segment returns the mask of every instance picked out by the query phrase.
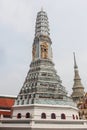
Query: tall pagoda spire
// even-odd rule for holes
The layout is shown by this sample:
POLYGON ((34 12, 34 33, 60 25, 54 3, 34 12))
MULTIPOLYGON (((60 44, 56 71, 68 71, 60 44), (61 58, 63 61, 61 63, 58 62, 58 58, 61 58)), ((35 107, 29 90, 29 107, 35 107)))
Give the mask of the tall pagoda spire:
POLYGON ((74 55, 74 84, 72 89, 73 89, 72 95, 71 95, 74 101, 77 102, 78 102, 79 99, 84 96, 84 88, 81 82, 81 79, 79 74, 78 67, 76 61, 75 53, 73 53, 74 55))
POLYGON ((35 30, 35 35, 32 47, 32 60, 30 66, 30 68, 27 75, 25 79, 25 81, 19 93, 15 104, 18 105, 38 104, 56 104, 54 105, 63 104, 73 104, 71 99, 67 97, 67 93, 64 86, 63 87, 62 82, 59 75, 57 75, 57 73, 54 67, 54 64, 52 60, 52 48, 51 46, 52 42, 50 36, 49 29, 49 25, 48 18, 46 12, 41 9, 41 11, 37 13, 36 23, 35 30))

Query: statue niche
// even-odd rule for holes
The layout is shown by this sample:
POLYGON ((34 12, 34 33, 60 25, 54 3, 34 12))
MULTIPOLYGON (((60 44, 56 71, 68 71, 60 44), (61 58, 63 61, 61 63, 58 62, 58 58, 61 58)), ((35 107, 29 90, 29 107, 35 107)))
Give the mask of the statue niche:
POLYGON ((34 45, 33 44, 32 55, 33 60, 35 60, 36 52, 36 46, 34 45))
POLYGON ((43 59, 47 59, 48 57, 48 46, 46 42, 45 42, 41 44, 41 58, 43 59))

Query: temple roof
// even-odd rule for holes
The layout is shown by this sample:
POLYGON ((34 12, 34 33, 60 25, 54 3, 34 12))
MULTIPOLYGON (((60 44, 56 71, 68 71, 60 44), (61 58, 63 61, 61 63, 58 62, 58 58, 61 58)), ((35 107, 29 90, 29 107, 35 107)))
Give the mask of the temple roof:
POLYGON ((14 104, 15 98, 11 97, 13 98, 9 97, 0 97, 0 108, 11 108, 14 104))

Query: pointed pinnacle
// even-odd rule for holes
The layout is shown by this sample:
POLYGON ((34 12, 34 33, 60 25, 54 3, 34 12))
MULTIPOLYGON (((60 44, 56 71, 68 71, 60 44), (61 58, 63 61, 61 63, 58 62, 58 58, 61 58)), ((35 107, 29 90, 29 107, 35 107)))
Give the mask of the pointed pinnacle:
POLYGON ((41 8, 41 11, 43 11, 43 5, 41 8))
POLYGON ((78 67, 76 63, 75 52, 73 52, 74 58, 74 68, 77 69, 78 67))

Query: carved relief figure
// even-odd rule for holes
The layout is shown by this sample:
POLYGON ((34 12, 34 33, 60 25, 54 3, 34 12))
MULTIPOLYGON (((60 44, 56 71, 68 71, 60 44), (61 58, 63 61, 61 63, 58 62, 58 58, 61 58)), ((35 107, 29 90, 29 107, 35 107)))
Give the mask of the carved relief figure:
POLYGON ((48 58, 48 46, 46 42, 43 42, 41 45, 41 58, 46 59, 48 58))
POLYGON ((34 45, 33 44, 32 55, 33 60, 35 60, 36 50, 36 46, 34 45))

